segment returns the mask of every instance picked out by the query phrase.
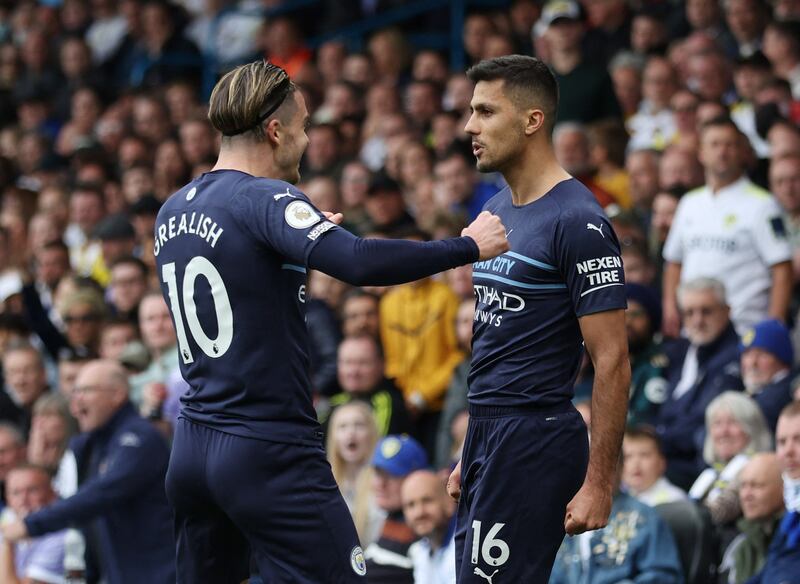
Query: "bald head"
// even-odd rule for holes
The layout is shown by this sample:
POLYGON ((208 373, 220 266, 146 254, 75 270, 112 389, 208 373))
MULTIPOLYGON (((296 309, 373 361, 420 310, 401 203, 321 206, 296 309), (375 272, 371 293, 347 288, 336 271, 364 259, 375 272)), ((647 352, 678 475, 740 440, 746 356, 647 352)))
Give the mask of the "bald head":
POLYGON ((105 425, 116 412, 121 409, 128 400, 129 385, 126 372, 118 362, 110 360, 94 360, 86 364, 81 370, 77 377, 71 401, 71 410, 80 425, 81 431, 88 432, 95 430, 105 425))
POLYGON ((438 546, 447 530, 451 518, 454 512, 453 500, 448 497, 444 482, 441 477, 428 470, 421 470, 410 474, 403 483, 401 493, 403 509, 406 521, 418 537, 429 537, 433 546, 438 546))
POLYGON ((744 517, 749 520, 755 520, 764 519, 774 515, 783 509, 783 485, 780 461, 774 453, 761 453, 753 456, 739 474, 740 489, 739 493, 741 505, 744 517))

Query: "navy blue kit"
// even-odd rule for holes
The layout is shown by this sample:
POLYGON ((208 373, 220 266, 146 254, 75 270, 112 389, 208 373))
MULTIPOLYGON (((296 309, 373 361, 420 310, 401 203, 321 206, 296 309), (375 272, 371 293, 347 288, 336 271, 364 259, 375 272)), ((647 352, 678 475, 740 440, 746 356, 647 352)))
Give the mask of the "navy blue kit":
POLYGON ((619 244, 609 221, 590 191, 573 178, 561 182, 542 197, 524 206, 514 206, 508 186, 487 202, 485 209, 499 216, 505 225, 511 250, 498 257, 473 263, 473 283, 476 299, 469 397, 470 422, 462 457, 462 491, 458 509, 456 552, 458 583, 547 583, 557 550, 564 536, 565 507, 583 484, 588 462, 588 435, 581 416, 571 404, 572 390, 584 352, 578 317, 627 307, 619 244))
POLYGON ((255 177, 235 170, 218 170, 201 175, 169 198, 156 220, 154 247, 163 294, 170 308, 177 335, 181 372, 191 388, 183 395, 166 482, 167 497, 174 508, 178 583, 239 583, 248 577, 251 560, 266 583, 327 584, 362 582, 367 568, 351 517, 334 480, 322 446, 322 434, 312 404, 305 311, 307 266, 351 283, 385 285, 415 280, 478 259, 478 245, 468 237, 431 242, 363 240, 328 221, 304 194, 286 182, 255 177))

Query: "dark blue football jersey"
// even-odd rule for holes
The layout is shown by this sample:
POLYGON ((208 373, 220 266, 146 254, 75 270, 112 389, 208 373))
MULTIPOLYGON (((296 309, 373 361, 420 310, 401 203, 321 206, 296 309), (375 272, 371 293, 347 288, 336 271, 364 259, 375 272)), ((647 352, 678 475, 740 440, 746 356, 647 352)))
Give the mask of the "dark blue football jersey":
POLYGON ((182 399, 181 414, 192 421, 235 435, 293 443, 318 444, 318 425, 312 402, 308 368, 308 340, 304 316, 306 289, 306 264, 313 247, 329 232, 338 228, 321 214, 298 189, 283 181, 258 178, 238 171, 222 170, 203 174, 170 197, 158 214, 155 230, 155 252, 162 291, 170 307, 178 338, 181 371, 190 388, 182 399))
POLYGON ((486 203, 485 209, 499 216, 506 228, 511 250, 494 259, 473 263, 473 284, 476 297, 469 399, 474 404, 508 406, 548 406, 571 399, 583 349, 578 317, 593 313, 626 307, 623 270, 618 241, 605 214, 590 191, 576 179, 561 182, 541 198, 524 206, 515 206, 508 186, 486 203))

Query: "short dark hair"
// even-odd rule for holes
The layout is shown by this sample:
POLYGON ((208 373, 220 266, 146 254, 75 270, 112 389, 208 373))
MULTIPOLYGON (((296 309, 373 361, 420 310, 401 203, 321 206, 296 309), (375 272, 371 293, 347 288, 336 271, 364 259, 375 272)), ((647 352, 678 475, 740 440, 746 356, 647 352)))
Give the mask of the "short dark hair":
POLYGON ((146 278, 149 272, 149 269, 146 263, 141 259, 134 256, 124 256, 117 259, 111 264, 110 268, 112 269, 119 265, 126 264, 130 264, 135 266, 140 271, 142 276, 146 278))
POLYGON ((522 55, 508 55, 482 61, 470 68, 467 72, 468 78, 475 83, 483 81, 487 82, 502 80, 511 100, 520 108, 526 108, 534 105, 541 108, 545 115, 545 126, 551 133, 554 126, 558 107, 558 84, 552 72, 544 62, 536 58, 522 55))
POLYGON ((700 129, 700 134, 704 133, 707 129, 717 127, 727 127, 733 129, 737 134, 741 134, 741 132, 733 120, 727 115, 719 115, 703 123, 700 129))
POLYGON ((630 426, 625 430, 624 437, 629 439, 648 440, 652 442, 656 447, 660 455, 664 457, 661 441, 655 429, 651 425, 645 424, 640 424, 638 425, 630 426))

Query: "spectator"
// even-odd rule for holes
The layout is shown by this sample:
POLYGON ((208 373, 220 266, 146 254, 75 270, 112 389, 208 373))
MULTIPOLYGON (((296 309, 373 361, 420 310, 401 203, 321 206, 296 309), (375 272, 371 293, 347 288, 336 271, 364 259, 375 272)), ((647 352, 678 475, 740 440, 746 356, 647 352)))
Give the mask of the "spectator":
POLYGON ((679 328, 675 292, 679 283, 702 277, 717 278, 725 285, 736 329, 742 331, 769 316, 783 320, 787 316, 792 277, 790 258, 791 252, 779 207, 769 194, 755 186, 744 174, 740 145, 741 133, 729 119, 717 118, 704 125, 701 131, 701 158, 706 174, 706 186, 681 199, 664 251, 664 257, 667 262, 664 275, 664 332, 675 337, 679 328))
POLYGON ((628 424, 635 425, 646 423, 651 424, 655 422, 656 415, 660 406, 667 398, 668 384, 663 374, 669 361, 660 345, 653 337, 660 327, 661 313, 658 300, 654 293, 646 287, 639 284, 627 283, 626 288, 628 306, 625 313, 631 366, 631 382, 630 401, 628 413, 628 424))
POLYGON ((377 537, 386 515, 377 507, 373 491, 373 471, 370 458, 375 450, 378 437, 374 414, 368 404, 358 399, 338 407, 331 415, 327 433, 326 448, 334 477, 353 517, 362 546, 368 547, 377 537))
POLYGON ((100 260, 94 264, 91 276, 103 286, 108 286, 111 278, 109 269, 117 260, 132 256, 135 246, 135 232, 133 226, 123 214, 115 214, 104 218, 95 228, 93 234, 94 238, 100 241, 101 251, 100 260))
POLYGON ((785 406, 792 401, 792 395, 790 374, 794 356, 789 330, 782 322, 775 320, 767 320, 759 323, 742 337, 741 348, 741 365, 742 377, 745 389, 754 399, 760 408, 771 431, 774 432, 779 414, 785 406))
POLYGON ((342 306, 342 329, 345 338, 365 335, 378 339, 380 334, 379 323, 379 298, 359 289, 350 291, 345 297, 342 306))
POLYGON ((454 460, 460 459, 461 449, 462 444, 453 439, 453 426, 458 423, 457 419, 468 411, 468 378, 471 362, 472 338, 472 330, 475 313, 475 299, 471 297, 462 300, 458 308, 455 321, 455 331, 459 349, 463 351, 465 357, 456 367, 446 394, 438 429, 435 462, 436 468, 445 468, 450 466, 454 460))
POLYGON ((99 356, 104 359, 115 360, 120 360, 123 352, 129 344, 138 339, 138 332, 137 325, 129 320, 116 318, 118 319, 109 319, 105 324, 101 333, 99 356))
POLYGON ((763 52, 769 60, 776 75, 790 83, 792 96, 796 99, 800 99, 800 44, 798 26, 797 21, 773 21, 767 25, 763 40, 763 52))
POLYGON ((625 279, 626 283, 641 285, 653 290, 656 283, 656 268, 651 258, 646 245, 637 241, 624 246, 621 253, 624 269, 625 279))
POLYGON ((667 525, 654 509, 618 490, 615 494, 608 523, 603 529, 583 533, 576 537, 565 537, 558 552, 550 579, 550 584, 566 584, 620 582, 638 580, 644 582, 650 581, 662 584, 683 583, 683 575, 676 545, 667 525))
POLYGON ((413 584, 413 563, 409 555, 409 547, 417 537, 403 518, 401 491, 403 480, 413 472, 427 467, 427 457, 421 445, 412 438, 405 436, 394 436, 390 435, 382 439, 376 447, 372 461, 374 476, 373 487, 377 504, 387 515, 377 540, 367 547, 365 554, 367 565, 367 582, 378 584, 413 584))
POLYGON ((85 354, 97 354, 99 346, 100 332, 106 316, 106 307, 99 292, 92 288, 86 287, 75 291, 64 298, 59 304, 59 311, 66 330, 65 334, 68 345, 75 351, 85 354))
POLYGON ((92 232, 105 215, 105 202, 102 191, 93 185, 82 184, 76 186, 71 195, 69 203, 70 215, 70 223, 67 227, 64 236, 64 240, 70 250, 70 256, 72 267, 78 275, 90 275, 101 253, 101 249, 98 243, 91 240, 92 232))
POLYGON ((455 537, 455 506, 453 501, 447 494, 442 478, 431 471, 420 470, 412 473, 403 481, 401 495, 404 516, 406 522, 420 540, 412 544, 408 551, 413 563, 414 584, 455 584, 456 580, 455 537))
POLYGON ((653 200, 659 189, 658 177, 659 161, 659 154, 653 150, 637 150, 629 153, 626 159, 626 170, 629 176, 630 196, 635 212, 646 225, 650 224, 653 200))
POLYGON ((623 455, 621 476, 623 488, 626 492, 647 505, 652 507, 673 502, 687 500, 686 492, 671 483, 665 476, 666 466, 666 460, 661 450, 659 439, 654 430, 648 426, 634 426, 627 429, 624 436, 622 450, 623 455))
POLYGON ((676 144, 666 148, 660 157, 658 181, 662 191, 671 191, 680 192, 681 196, 686 192, 703 185, 703 170, 693 151, 676 144))
POLYGON ((606 209, 616 201, 611 194, 594 182, 593 177, 595 169, 591 167, 588 133, 582 125, 572 122, 564 122, 555 126, 553 133, 553 150, 558 162, 567 172, 580 181, 591 190, 601 207, 606 209))
POLYGON ((769 185, 784 213, 784 221, 787 231, 787 235, 792 247, 792 257, 793 271, 795 282, 800 278, 800 152, 793 154, 789 154, 779 158, 774 158, 770 161, 769 174, 769 185))
MULTIPOLYGON (((338 347, 338 382, 343 392, 331 397, 330 404, 333 410, 353 400, 363 401, 369 404, 373 410, 378 436, 407 433, 411 427, 403 396, 391 380, 384 377, 384 362, 378 342, 374 337, 364 335, 347 337, 338 347)), ((321 423, 326 423, 326 417, 322 417, 321 423)))
POLYGON ((27 459, 30 463, 41 466, 53 477, 52 481, 56 494, 63 498, 70 496, 76 492, 78 479, 77 466, 74 455, 68 448, 68 443, 77 430, 77 425, 69 410, 69 403, 64 396, 52 393, 41 397, 34 406, 30 436, 27 448, 27 459))
MULTIPOLYGON (((731 107, 731 117, 742 133, 746 135, 757 156, 762 159, 768 158, 770 154, 769 145, 758 133, 756 122, 756 108, 754 104, 758 93, 769 81, 772 74, 769 62, 760 51, 750 56, 739 58, 734 73, 734 82, 739 99, 739 101, 731 107)), ((758 0, 734 0, 740 2, 754 2, 758 0)))
POLYGON ((108 291, 112 313, 118 318, 137 323, 139 305, 147 290, 148 267, 139 259, 129 255, 117 258, 110 266, 110 278, 108 291))
POLYGON ((5 390, 0 396, 0 421, 9 422, 19 427, 26 437, 29 431, 34 403, 48 390, 44 363, 38 351, 28 344, 8 347, 3 355, 3 372, 5 379, 5 390))
POLYGON ((737 47, 737 57, 749 57, 761 49, 761 38, 768 20, 768 12, 765 4, 759 0, 729 0, 723 4, 726 22, 737 47))
POLYGON ((453 147, 445 152, 434 165, 434 174, 439 195, 444 199, 444 207, 449 210, 464 209, 471 221, 481 212, 485 203, 497 193, 497 187, 493 184, 480 181, 472 162, 468 161, 460 149, 453 147))
POLYGON ((740 492, 739 496, 743 517, 738 520, 736 525, 738 534, 725 550, 720 566, 721 582, 729 584, 742 584, 762 569, 765 563, 769 544, 778 527, 784 511, 783 490, 780 462, 775 454, 769 453, 755 454, 739 473, 740 492))
POLYGON ((608 67, 611 77, 615 95, 620 107, 623 120, 626 121, 636 114, 642 99, 642 71, 644 67, 644 59, 638 55, 626 52, 621 52, 610 62, 608 67))
POLYGON ((663 260, 663 247, 667 238, 673 222, 676 209, 683 194, 681 190, 676 189, 671 191, 663 190, 657 193, 653 201, 651 222, 650 241, 649 241, 651 253, 658 267, 658 274, 662 274, 663 260))
POLYGON ((668 478, 682 488, 688 488, 697 476, 706 406, 724 390, 742 388, 739 373, 738 338, 730 320, 724 286, 717 280, 702 278, 683 284, 678 295, 685 326, 686 339, 679 340, 672 351, 667 374, 669 384, 668 397, 659 410, 656 426, 668 464, 668 478))
POLYGON ((754 401, 743 393, 727 391, 717 396, 706 408, 706 429, 703 450, 703 460, 708 466, 699 475, 689 491, 690 498, 701 502, 710 510, 712 521, 719 526, 728 525, 740 516, 738 474, 753 454, 770 450, 772 446, 772 437, 763 415, 754 401))
POLYGON ((131 378, 131 402, 148 410, 148 414, 160 407, 166 397, 166 393, 164 385, 172 372, 178 369, 178 355, 177 338, 172 322, 170 312, 160 292, 150 292, 144 296, 139 307, 139 326, 144 344, 153 359, 147 369, 131 378))
POLYGON ((776 450, 783 474, 784 484, 784 502, 786 512, 770 544, 764 568, 755 576, 747 584, 767 584, 773 582, 795 582, 800 571, 800 402, 793 402, 782 411, 778 421, 776 433, 776 450))
POLYGON ((385 375, 394 379, 403 394, 408 412, 415 423, 418 435, 427 452, 433 453, 435 447, 436 433, 446 391, 457 365, 465 357, 458 347, 453 325, 460 301, 446 284, 429 278, 408 284, 395 287, 382 298, 380 306, 381 337, 386 358, 385 375))
POLYGON ((5 485, 9 472, 18 465, 26 461, 26 444, 24 436, 18 427, 8 422, 0 422, 0 499, 0 507, 7 505, 5 485))
POLYGON ((593 178, 594 182, 601 188, 610 193, 618 206, 626 210, 631 207, 629 178, 625 170, 625 152, 628 142, 628 136, 624 126, 613 120, 604 120, 593 124, 587 129, 588 133, 590 153, 590 161, 596 172, 593 178))
POLYGON ((627 121, 627 127, 631 134, 630 149, 634 150, 649 149, 662 150, 673 141, 677 130, 674 119, 674 115, 669 106, 672 97, 677 87, 675 72, 667 59, 659 56, 652 56, 648 60, 643 73, 643 100, 637 113, 627 121))
POLYGON ((556 122, 572 121, 588 123, 607 117, 619 117, 620 111, 610 77, 603 67, 588 62, 582 53, 581 42, 584 35, 585 25, 581 20, 579 4, 571 1, 547 3, 544 8, 538 26, 545 30, 545 37, 549 51, 549 56, 546 60, 553 70, 559 86, 560 100, 556 122))
MULTIPOLYGON (((65 530, 62 530, 21 542, 3 541, 0 545, 0 578, 4 583, 13 584, 32 582, 63 582, 65 574, 64 565, 65 530)), ((22 464, 13 468, 8 474, 5 487, 8 509, 13 517, 22 518, 55 502, 56 496, 50 483, 50 475, 45 468, 32 464, 22 464)), ((10 515, 6 512, 6 519, 10 515)))
POLYGON ((400 187, 394 180, 385 175, 376 175, 371 182, 368 191, 365 207, 370 223, 370 228, 388 234, 396 233, 405 228, 411 228, 414 224, 413 218, 406 211, 400 187))
POLYGON ((3 537, 10 541, 39 536, 61 530, 76 522, 92 527, 87 542, 100 562, 100 574, 110 584, 173 581, 175 576, 171 513, 163 487, 169 452, 167 446, 155 429, 139 417, 128 400, 128 385, 124 370, 114 362, 96 361, 86 366, 79 377, 72 402, 82 433, 71 443, 79 466, 84 469, 77 492, 71 497, 54 503, 2 527, 3 537))

